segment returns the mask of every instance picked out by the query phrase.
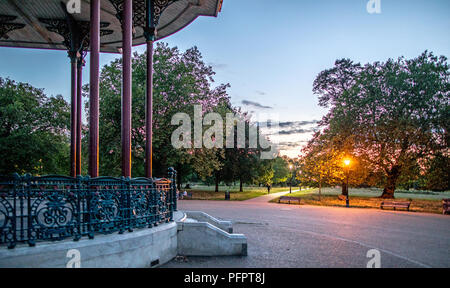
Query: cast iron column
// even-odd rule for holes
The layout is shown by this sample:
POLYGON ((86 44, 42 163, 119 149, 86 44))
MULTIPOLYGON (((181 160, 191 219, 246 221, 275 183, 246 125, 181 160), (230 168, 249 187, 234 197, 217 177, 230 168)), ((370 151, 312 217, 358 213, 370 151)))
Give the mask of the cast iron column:
POLYGON ((84 64, 84 60, 82 55, 78 58, 77 81, 77 122, 76 129, 77 133, 76 150, 76 175, 81 175, 81 149, 82 127, 82 72, 84 64))
POLYGON ((153 97, 153 40, 148 40, 147 43, 147 79, 146 102, 146 144, 145 148, 146 154, 145 160, 146 176, 148 178, 152 178, 152 129, 153 97))
POLYGON ((131 61, 132 49, 132 24, 133 19, 132 10, 132 0, 124 0, 122 29, 123 35, 123 59, 122 63, 123 67, 122 90, 122 131, 121 135, 122 145, 122 176, 127 177, 131 177, 131 106, 132 84, 132 65, 131 61))
POLYGON ((76 172, 77 159, 76 155, 77 145, 77 113, 78 115, 77 108, 77 61, 76 52, 70 51, 69 55, 71 62, 71 117, 70 136, 71 140, 70 153, 70 177, 76 177, 76 172))
POLYGON ((90 87, 89 110, 89 175, 92 177, 98 177, 99 159, 98 152, 99 154, 99 64, 100 42, 100 0, 91 0, 90 7, 91 14, 90 17, 90 46, 91 50, 90 59, 90 87))
MULTIPOLYGON (((146 0, 146 21, 144 29, 144 35, 146 39, 147 43, 147 68, 146 111, 146 133, 145 156, 145 172, 147 178, 152 178, 152 127, 153 105, 153 46, 156 36, 156 27, 159 21, 159 16, 155 16, 155 4, 153 0, 146 0)), ((164 7, 159 7, 158 11, 161 13, 161 8, 164 9, 164 7)))

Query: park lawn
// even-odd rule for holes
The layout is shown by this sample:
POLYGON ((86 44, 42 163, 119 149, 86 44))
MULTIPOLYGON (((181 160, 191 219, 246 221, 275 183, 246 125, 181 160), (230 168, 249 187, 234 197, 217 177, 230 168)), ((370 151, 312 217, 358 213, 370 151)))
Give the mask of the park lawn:
MULTIPOLYGON (((225 191, 230 190, 230 201, 242 201, 262 196, 267 194, 267 187, 243 187, 244 192, 239 192, 239 187, 233 187, 219 186, 219 192, 214 192, 214 186, 197 186, 192 189, 182 189, 180 192, 186 191, 192 193, 192 200, 225 200, 225 191)), ((289 187, 271 187, 271 193, 283 192, 284 191, 289 191, 289 187)))
MULTIPOLYGON (((396 191, 396 200, 401 201, 412 201, 409 211, 416 212, 435 213, 442 214, 442 199, 446 198, 450 198, 450 192, 444 192, 414 191, 401 191, 398 194, 396 191)), ((307 190, 293 193, 289 196, 302 198, 302 204, 310 205, 323 206, 345 207, 346 205, 345 200, 341 200, 336 196, 340 195, 340 188, 326 188, 322 190, 321 202, 319 200, 318 189, 307 190)), ((380 209, 380 205, 383 200, 384 199, 378 198, 381 194, 381 189, 372 188, 368 189, 349 189, 349 199, 350 207, 359 208, 367 208, 380 209)), ((271 201, 272 202, 278 202, 278 198, 271 201)), ((397 209, 401 211, 406 209, 397 209)), ((387 210, 392 208, 386 208, 387 210)))

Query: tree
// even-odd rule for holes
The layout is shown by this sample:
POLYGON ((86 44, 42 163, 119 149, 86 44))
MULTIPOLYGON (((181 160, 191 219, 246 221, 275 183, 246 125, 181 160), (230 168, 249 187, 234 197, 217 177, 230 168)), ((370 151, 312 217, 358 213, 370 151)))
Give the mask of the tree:
POLYGON ((241 110, 229 106, 227 112, 233 113, 237 120, 230 124, 230 130, 225 129, 224 134, 228 139, 232 132, 234 136, 233 147, 229 148, 221 149, 224 155, 221 169, 216 171, 214 179, 216 187, 215 191, 219 192, 219 183, 224 182, 229 184, 239 180, 240 192, 243 192, 243 184, 248 184, 255 183, 260 176, 257 167, 260 165, 262 149, 261 145, 258 144, 256 148, 250 148, 250 129, 255 129, 257 137, 265 137, 258 126, 251 122, 249 115, 240 111, 241 110), (242 147, 240 147, 238 139, 238 125, 243 125, 244 131, 242 147))
POLYGON ((365 164, 364 159, 357 157, 352 149, 352 145, 349 139, 342 141, 338 137, 328 138, 329 134, 317 132, 304 148, 302 156, 300 158, 300 164, 302 173, 298 175, 298 179, 307 183, 311 181, 318 183, 319 189, 319 196, 321 196, 321 189, 323 184, 330 185, 341 185, 342 189, 342 195, 346 195, 347 191, 347 182, 346 184, 347 173, 349 173, 349 185, 358 186, 369 182, 371 175, 365 164), (350 167, 345 167, 344 162, 345 158, 350 160, 350 167))
POLYGON ((396 60, 390 59, 384 63, 378 62, 367 64, 363 67, 348 60, 337 61, 335 67, 320 73, 314 83, 314 91, 319 97, 319 104, 331 109, 321 122, 321 126, 326 128, 329 137, 351 138, 353 143, 353 153, 367 163, 374 174, 382 174, 384 183, 383 198, 393 198, 395 190, 400 178, 413 169, 407 169, 411 164, 448 149, 448 138, 449 84, 449 67, 444 56, 436 57, 427 51, 416 58, 409 60, 402 57, 396 60))
POLYGON ((288 166, 290 165, 286 157, 278 157, 273 160, 273 168, 274 172, 273 183, 286 183, 289 179, 290 181, 293 179, 290 179, 292 175, 291 176, 292 173, 288 166))
POLYGON ((42 89, 35 88, 28 84, 16 82, 12 80, 0 78, 0 156, 0 174, 21 173, 42 174, 69 174, 69 143, 68 134, 70 119, 70 111, 68 103, 59 95, 55 97, 46 97, 42 89))
POLYGON ((270 192, 270 188, 273 183, 274 171, 273 167, 272 166, 272 160, 260 160, 255 168, 257 172, 257 176, 255 180, 256 184, 263 185, 267 187, 269 194, 270 192))
POLYGON ((424 177, 425 181, 425 188, 430 190, 439 191, 443 191, 450 190, 450 158, 447 156, 439 153, 434 156, 431 160, 427 162, 426 172, 424 177))
MULTIPOLYGON (((187 113, 193 120, 194 104, 202 105, 204 113, 211 112, 220 106, 229 105, 229 98, 226 91, 229 85, 225 84, 212 87, 214 72, 211 67, 205 64, 199 51, 196 47, 189 49, 182 53, 176 47, 172 48, 164 43, 158 43, 154 51, 154 79, 153 120, 153 175, 165 175, 168 167, 173 166, 178 168, 180 172, 191 171, 189 167, 180 167, 184 165, 190 166, 202 177, 210 176, 220 165, 219 159, 213 151, 186 149, 175 149, 171 144, 171 135, 177 127, 171 125, 172 116, 179 112, 187 113)), ((99 125, 100 143, 100 172, 104 175, 117 176, 121 174, 121 131, 121 79, 122 63, 121 59, 116 59, 102 69, 100 79, 100 121, 99 125)), ((146 53, 140 54, 134 53, 133 60, 132 140, 132 176, 144 176, 145 140, 145 102, 146 80, 146 53)), ((87 86, 84 95, 87 96, 87 86)))

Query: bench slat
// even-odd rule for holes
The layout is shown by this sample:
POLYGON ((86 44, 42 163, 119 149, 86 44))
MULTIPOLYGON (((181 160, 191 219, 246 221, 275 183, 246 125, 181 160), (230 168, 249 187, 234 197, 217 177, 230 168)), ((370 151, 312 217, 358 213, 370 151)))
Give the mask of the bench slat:
POLYGON ((398 201, 382 201, 380 207, 382 209, 385 207, 393 207, 395 211, 396 208, 406 208, 409 212, 409 210, 411 203, 412 202, 398 201))
POLYGON ((290 203, 290 201, 296 201, 300 204, 301 203, 301 199, 297 197, 285 196, 281 196, 278 201, 279 204, 282 201, 289 201, 289 205, 290 203))

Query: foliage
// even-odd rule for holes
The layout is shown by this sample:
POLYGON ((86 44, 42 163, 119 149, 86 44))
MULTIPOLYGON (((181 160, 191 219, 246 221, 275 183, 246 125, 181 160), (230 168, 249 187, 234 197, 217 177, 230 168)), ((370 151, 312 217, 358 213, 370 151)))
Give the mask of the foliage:
MULTIPOLYGON (((228 105, 229 99, 226 92, 228 85, 220 85, 211 88, 214 73, 211 67, 206 65, 203 61, 200 53, 196 47, 189 49, 183 53, 176 48, 170 48, 167 44, 158 43, 154 51, 153 138, 153 175, 164 175, 168 167, 174 166, 181 170, 190 171, 180 166, 189 164, 203 178, 210 175, 220 167, 219 157, 212 151, 194 151, 190 149, 175 149, 171 144, 171 134, 177 127, 171 125, 172 116, 179 112, 187 113, 193 119, 193 105, 199 104, 203 106, 203 113, 214 111, 219 106, 228 105)), ((113 175, 117 176, 121 174, 121 141, 120 137, 121 109, 121 78, 122 64, 121 59, 117 59, 104 67, 101 72, 100 85, 100 171, 102 175, 113 175)), ((133 55, 133 84, 132 121, 132 176, 144 176, 145 140, 145 102, 146 80, 146 53, 133 55)), ((84 93, 87 97, 87 86, 84 93)))
POLYGON ((0 156, 0 174, 21 173, 28 173, 41 175, 46 174, 66 174, 69 168, 68 158, 69 150, 69 141, 67 136, 70 123, 70 113, 68 103, 59 95, 55 97, 46 97, 42 89, 35 88, 28 84, 16 82, 12 80, 0 78, 0 156))
POLYGON ((274 172, 273 183, 277 184, 281 183, 285 183, 291 181, 292 176, 292 172, 289 168, 290 163, 286 157, 278 157, 273 160, 273 168, 274 172))
POLYGON ((430 156, 448 149, 449 104, 450 72, 446 57, 436 57, 431 53, 425 52, 416 58, 408 60, 402 57, 396 60, 390 59, 384 63, 378 62, 362 66, 347 59, 336 61, 335 67, 320 73, 314 83, 314 91, 319 97, 320 106, 331 108, 320 124, 329 139, 349 139, 352 144, 351 153, 363 161, 374 175, 383 175, 384 191, 382 197, 393 198, 395 189, 402 177, 408 179, 405 175, 415 170, 414 167, 422 161, 426 161, 430 156))
POLYGON ((439 153, 432 158, 427 164, 428 164, 426 171, 425 177, 425 188, 430 190, 441 191, 446 191, 450 190, 450 158, 447 156, 439 153))

